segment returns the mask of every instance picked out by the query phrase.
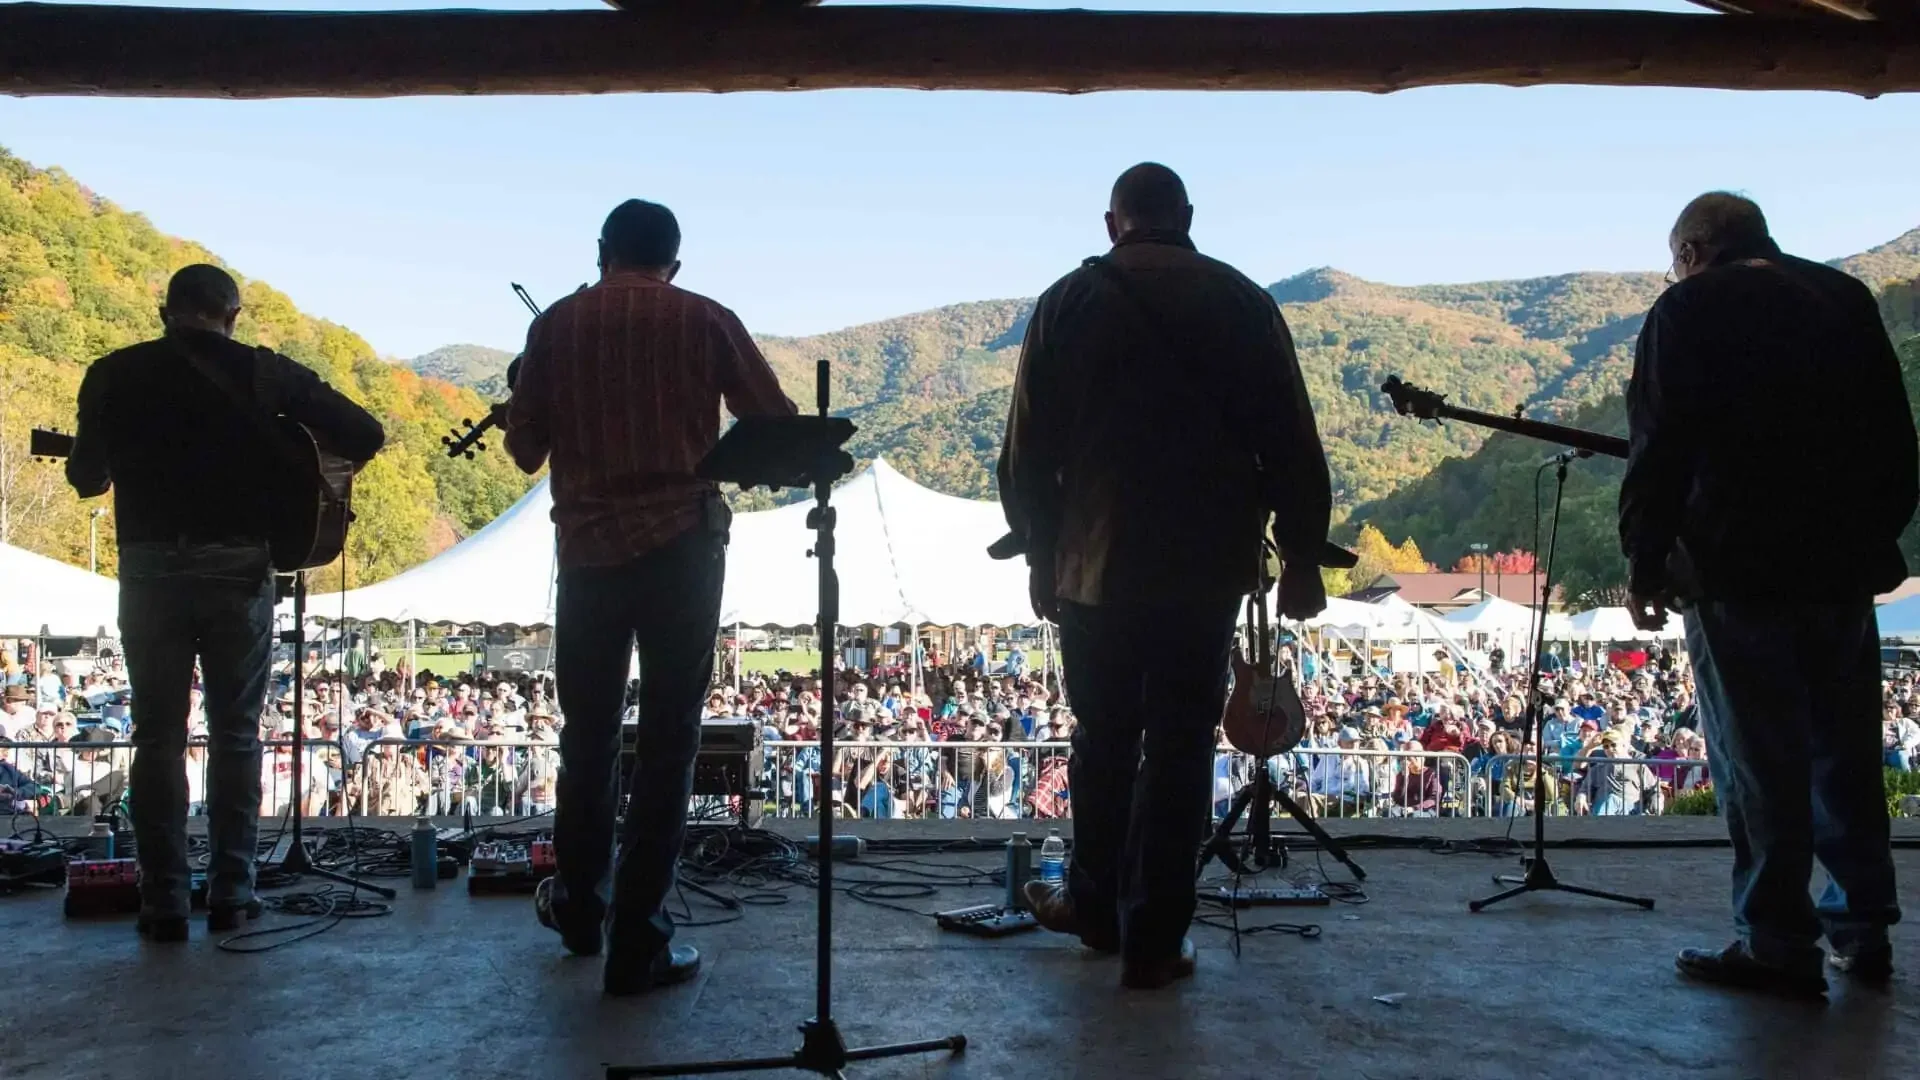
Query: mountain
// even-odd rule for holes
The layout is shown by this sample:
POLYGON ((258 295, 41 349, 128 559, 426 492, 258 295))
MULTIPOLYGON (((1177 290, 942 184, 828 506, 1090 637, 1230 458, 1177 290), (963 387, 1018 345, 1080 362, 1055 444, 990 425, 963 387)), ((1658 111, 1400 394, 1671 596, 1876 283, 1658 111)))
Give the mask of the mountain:
POLYGON ((507 393, 506 372, 515 354, 504 350, 472 344, 454 344, 440 347, 430 352, 403 362, 403 366, 423 376, 473 390, 481 396, 490 400, 504 399, 507 393))
MULTIPOLYGON (((1351 521, 1370 523, 1390 537, 1411 536, 1435 560, 1446 565, 1468 552, 1470 543, 1488 543, 1497 551, 1517 547, 1540 552, 1545 540, 1534 537, 1536 470, 1553 448, 1535 440, 1497 433, 1472 455, 1448 460, 1423 477, 1384 498, 1355 508, 1351 521)), ((1564 581, 1569 595, 1590 600, 1618 601, 1624 585, 1625 565, 1617 550, 1617 502, 1624 461, 1595 457, 1569 471, 1555 572, 1564 581)), ((1834 264, 1873 284, 1879 292, 1882 317, 1900 355, 1910 401, 1920 405, 1920 230, 1890 244, 1834 264), (1910 275, 1910 280, 1888 279, 1885 274, 1910 275)), ((1624 436, 1627 413, 1622 395, 1615 393, 1559 419, 1572 426, 1624 436)), ((1920 570, 1920 524, 1911 525, 1903 542, 1912 566, 1920 570)), ((1543 501, 1551 500, 1552 480, 1545 479, 1543 501)))
MULTIPOLYGON (((165 235, 143 217, 120 209, 57 169, 40 169, 0 149, 0 540, 83 566, 88 563, 89 509, 66 486, 60 466, 25 457, 28 427, 72 428, 75 393, 88 363, 106 352, 159 335, 157 309, 167 279, 179 266, 220 260, 193 242, 165 235)), ((381 361, 366 341, 344 327, 304 315, 285 294, 239 275, 244 306, 235 337, 274 348, 301 363, 380 417, 388 432, 387 448, 359 475, 345 573, 355 586, 405 569, 491 520, 527 490, 530 483, 500 454, 481 454, 471 461, 450 459, 440 451, 438 438, 459 419, 484 415, 485 403, 473 391, 381 361)), ((102 570, 114 568, 113 516, 100 520, 102 570)), ((336 588, 340 570, 320 572, 315 588, 336 588)))

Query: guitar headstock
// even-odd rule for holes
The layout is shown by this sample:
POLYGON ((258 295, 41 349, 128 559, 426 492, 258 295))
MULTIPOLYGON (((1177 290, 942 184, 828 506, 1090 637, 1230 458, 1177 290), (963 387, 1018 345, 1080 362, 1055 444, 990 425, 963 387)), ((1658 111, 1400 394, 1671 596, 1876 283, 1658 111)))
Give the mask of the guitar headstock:
POLYGON ((476 425, 473 419, 464 420, 464 428, 453 428, 441 440, 449 458, 464 458, 472 460, 477 451, 483 451, 487 448, 481 438, 492 425, 490 418, 476 425))
POLYGON ((1425 389, 1415 384, 1405 382, 1395 375, 1387 377, 1380 390, 1391 400, 1397 413, 1422 419, 1433 420, 1440 418, 1440 412, 1446 401, 1445 395, 1425 389))
POLYGON ((29 453, 38 460, 45 462, 70 456, 74 443, 74 436, 54 430, 35 428, 30 431, 29 453))

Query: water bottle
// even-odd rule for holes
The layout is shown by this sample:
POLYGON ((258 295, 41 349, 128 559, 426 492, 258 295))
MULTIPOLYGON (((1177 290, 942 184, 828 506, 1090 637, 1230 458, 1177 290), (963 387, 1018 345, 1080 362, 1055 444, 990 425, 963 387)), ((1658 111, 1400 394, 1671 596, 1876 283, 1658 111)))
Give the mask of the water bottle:
POLYGON ((412 884, 416 889, 433 889, 437 882, 437 832, 431 820, 425 816, 417 818, 415 826, 410 835, 411 845, 410 867, 412 884))
POLYGON ((1040 850, 1040 881, 1051 884, 1064 884, 1065 872, 1066 846, 1057 828, 1051 829, 1040 850))
POLYGON ((115 856, 115 839, 111 817, 96 817, 88 835, 85 847, 88 859, 103 861, 112 860, 115 856))
POLYGON ((1023 911, 1027 905, 1024 896, 1024 885, 1031 875, 1031 868, 1033 847, 1024 832, 1013 832, 1007 846, 1006 879, 1006 908, 1023 911))

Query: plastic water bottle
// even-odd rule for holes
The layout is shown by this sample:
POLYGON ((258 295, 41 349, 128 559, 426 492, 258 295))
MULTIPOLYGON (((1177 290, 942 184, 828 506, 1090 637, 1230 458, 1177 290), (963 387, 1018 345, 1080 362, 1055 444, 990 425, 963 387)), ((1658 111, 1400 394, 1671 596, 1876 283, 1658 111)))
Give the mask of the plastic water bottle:
POLYGON ((1066 848, 1057 828, 1051 829, 1040 850, 1040 881, 1051 884, 1064 884, 1066 848))
POLYGON ((410 865, 412 885, 418 889, 431 889, 436 887, 438 875, 437 860, 437 832, 431 820, 425 816, 417 817, 415 826, 410 835, 411 845, 410 865))

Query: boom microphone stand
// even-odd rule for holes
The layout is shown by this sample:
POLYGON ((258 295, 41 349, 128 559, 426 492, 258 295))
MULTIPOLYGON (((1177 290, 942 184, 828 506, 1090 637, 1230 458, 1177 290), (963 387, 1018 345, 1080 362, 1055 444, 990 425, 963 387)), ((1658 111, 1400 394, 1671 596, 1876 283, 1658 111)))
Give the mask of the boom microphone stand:
MULTIPOLYGON (((829 417, 829 361, 817 363, 817 417, 740 418, 697 469, 702 478, 734 482, 746 489, 761 483, 771 488, 812 486, 816 503, 806 522, 816 532, 812 554, 818 561, 818 618, 822 693, 829 705, 834 684, 834 641, 838 615, 839 586, 834 566, 836 515, 829 502, 832 483, 852 470, 852 459, 839 448, 856 430, 848 420, 829 417)), ((819 870, 816 949, 816 1013, 800 1025, 801 1047, 790 1055, 643 1066, 608 1066, 605 1080, 792 1069, 843 1080, 847 1063, 947 1050, 958 1054, 967 1046, 964 1035, 849 1050, 832 1016, 831 991, 834 814, 826 800, 815 799, 819 814, 819 870)), ((833 724, 821 724, 821 757, 830 768, 834 758, 833 724)))
POLYGON ((1557 879, 1546 857, 1544 828, 1547 803, 1543 737, 1545 697, 1541 682, 1541 660, 1545 647, 1546 625, 1546 600, 1551 594, 1558 529, 1569 461, 1578 456, 1588 456, 1577 449, 1564 451, 1552 460, 1557 465, 1553 523, 1549 532, 1547 555, 1529 674, 1528 712, 1534 740, 1534 838, 1532 856, 1523 858, 1524 876, 1495 876, 1495 882, 1515 886, 1494 895, 1469 902, 1469 911, 1477 912, 1518 895, 1539 891, 1561 891, 1653 910, 1654 900, 1567 884, 1557 879))

